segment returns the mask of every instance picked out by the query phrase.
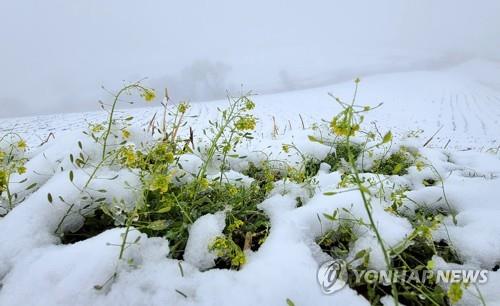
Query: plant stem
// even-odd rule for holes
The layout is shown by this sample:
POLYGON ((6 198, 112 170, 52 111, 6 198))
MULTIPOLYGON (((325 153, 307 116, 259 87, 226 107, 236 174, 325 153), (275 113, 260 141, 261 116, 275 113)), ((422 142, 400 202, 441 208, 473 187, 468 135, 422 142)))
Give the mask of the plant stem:
MULTIPOLYGON (((226 152, 224 151, 221 165, 220 170, 220 175, 219 184, 222 184, 224 169, 225 171, 225 165, 227 158, 228 152, 226 152)), ((233 137, 234 135, 234 131, 231 131, 231 133, 228 141, 227 142, 230 146, 233 137)))
MULTIPOLYGON (((348 153, 349 164, 351 165, 352 171, 354 175, 356 184, 357 184, 363 201, 364 207, 369 219, 370 223, 372 229, 375 234, 383 254, 386 265, 388 269, 392 270, 392 265, 387 251, 379 231, 378 230, 373 218, 369 201, 366 196, 364 191, 365 187, 362 185, 358 170, 351 150, 350 137, 352 131, 353 117, 353 107, 355 102, 358 89, 358 82, 356 82, 355 90, 352 102, 347 113, 347 121, 349 124, 349 130, 346 138, 346 142, 348 153)), ((399 305, 398 300, 398 292, 395 284, 391 282, 391 291, 395 305, 399 305)))
POLYGON ((13 197, 10 191, 9 185, 10 183, 10 174, 7 175, 6 188, 7 198, 8 200, 9 210, 12 210, 13 206, 12 197, 13 197))
POLYGON ((217 132, 211 142, 211 144, 207 154, 207 157, 204 163, 197 176, 199 179, 205 176, 208 165, 217 151, 218 143, 220 139, 223 135, 225 130, 233 120, 235 108, 239 100, 230 105, 230 110, 226 118, 221 119, 221 124, 217 132))
POLYGON ((120 261, 123 257, 124 252, 126 248, 128 234, 130 230, 131 225, 130 216, 128 221, 127 219, 127 225, 125 229, 125 231, 123 235, 122 243, 120 247, 119 259, 120 261))
POLYGON ((69 215, 72 209, 75 205, 74 203, 70 205, 70 206, 63 217, 61 219, 57 226, 56 230, 54 231, 55 235, 60 229, 62 225, 65 220, 69 215))
POLYGON ((121 95, 125 92, 133 88, 136 88, 144 90, 146 89, 140 85, 141 84, 135 83, 126 86, 119 90, 117 94, 115 96, 109 116, 108 121, 108 125, 106 131, 104 135, 103 142, 102 159, 104 159, 106 154, 107 142, 109 136, 111 132, 111 130, 113 123, 113 119, 115 111, 116 106, 121 95))

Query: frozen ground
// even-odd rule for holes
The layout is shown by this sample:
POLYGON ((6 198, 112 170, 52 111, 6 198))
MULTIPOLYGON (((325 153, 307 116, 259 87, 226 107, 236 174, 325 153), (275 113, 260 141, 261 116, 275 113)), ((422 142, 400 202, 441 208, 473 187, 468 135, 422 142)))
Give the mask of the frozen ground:
MULTIPOLYGON (((51 205, 47 200, 47 193, 52 192, 63 197, 67 203, 79 197, 68 181, 68 154, 78 152, 77 142, 80 138, 89 154, 98 151, 80 131, 86 129, 88 122, 103 121, 103 113, 86 113, 9 119, 0 121, 0 134, 11 130, 23 135, 35 149, 31 151, 26 173, 18 179, 28 179, 17 187, 20 193, 34 181, 40 186, 0 221, 0 305, 286 305, 287 298, 298 305, 366 305, 367 301, 347 287, 333 295, 323 295, 316 281, 317 266, 328 258, 312 242, 324 230, 316 219, 324 213, 330 214, 337 208, 349 208, 354 216, 367 220, 359 194, 356 190, 328 197, 322 193, 339 190, 340 174, 322 168, 316 177, 315 196, 305 196, 301 186, 277 186, 275 193, 260 206, 271 218, 271 234, 259 250, 248 255, 248 262, 240 271, 218 270, 200 271, 210 260, 210 255, 196 256, 205 252, 204 241, 220 232, 220 217, 208 214, 193 225, 188 260, 180 262, 166 258, 169 243, 164 239, 142 237, 139 244, 127 249, 126 257, 133 259, 137 266, 117 264, 117 247, 123 230, 118 228, 72 245, 61 245, 53 232, 67 208, 56 197, 51 205), (106 281, 116 270, 120 275, 108 289, 99 291, 92 287, 106 281), (305 206, 295 208, 295 196, 303 197, 305 206), (46 138, 49 142, 37 148, 46 138)), ((500 262, 500 178, 500 161, 497 148, 500 144, 500 64, 476 60, 446 70, 405 72, 377 75, 362 79, 358 102, 373 105, 383 101, 385 106, 370 113, 368 120, 375 121, 380 129, 392 129, 397 135, 398 142, 419 151, 425 164, 432 164, 444 181, 451 209, 457 213, 457 225, 453 224, 450 216, 434 233, 435 237, 449 239, 464 262, 464 267, 490 270, 488 283, 479 287, 487 305, 497 305, 500 298, 500 274, 492 271, 500 262), (426 148, 421 146, 439 129, 437 134, 426 148)), ((280 144, 294 142, 304 153, 319 157, 324 156, 328 150, 322 145, 308 141, 307 135, 315 132, 307 129, 312 123, 330 119, 338 110, 338 106, 327 94, 348 98, 352 95, 353 83, 349 82, 320 88, 255 97, 255 113, 258 118, 257 139, 242 149, 251 158, 258 160, 262 151, 293 160, 298 157, 282 155, 280 144), (273 129, 279 133, 272 138, 273 129)), ((449 209, 443 199, 443 190, 438 186, 423 186, 422 179, 438 177, 430 170, 419 171, 412 165, 407 175, 388 177, 388 188, 406 185, 414 202, 404 203, 411 209, 415 203, 435 209, 439 207, 449 209)), ((389 203, 382 198, 374 204, 374 217, 385 242, 393 247, 403 240, 412 230, 408 220, 385 211, 389 203)), ((137 186, 137 178, 128 171, 105 170, 101 175, 119 177, 114 181, 100 181, 94 189, 107 188, 109 198, 118 197, 133 203, 136 194, 124 185, 137 186)), ((189 125, 194 127, 195 137, 199 137, 208 120, 216 115, 216 108, 224 101, 193 104, 189 125)), ((383 268, 384 262, 372 232, 361 233, 349 256, 365 248, 371 249, 370 267, 383 268)), ((144 108, 123 112, 134 115, 134 127, 145 127, 159 108, 144 108)), ((466 292, 461 302, 465 305, 479 305, 474 291, 466 292)), ((437 268, 447 267, 447 263, 436 257, 437 268)), ((186 160, 186 169, 197 164, 195 159, 186 160)), ((130 240, 134 240, 140 233, 134 231, 130 240)), ((82 181, 74 180, 73 184, 81 187, 82 181)), ((80 171, 80 180, 85 180, 85 173, 80 171)))

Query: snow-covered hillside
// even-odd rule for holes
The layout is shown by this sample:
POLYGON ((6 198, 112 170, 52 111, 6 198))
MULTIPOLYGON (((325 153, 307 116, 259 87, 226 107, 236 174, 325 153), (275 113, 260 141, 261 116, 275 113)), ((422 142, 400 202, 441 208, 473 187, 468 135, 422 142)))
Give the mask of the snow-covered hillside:
MULTIPOLYGON (((481 60, 475 60, 453 67, 440 70, 405 72, 376 75, 362 79, 359 98, 364 103, 374 105, 383 102, 383 107, 370 114, 370 121, 376 121, 379 126, 392 129, 402 134, 412 131, 423 130, 421 138, 425 140, 439 130, 432 144, 443 147, 449 142, 447 147, 459 149, 475 148, 482 151, 499 146, 500 114, 500 63, 481 60)), ((273 116, 282 133, 287 129, 299 129, 302 125, 299 114, 307 125, 321 118, 326 119, 338 111, 338 106, 327 94, 346 97, 352 94, 352 81, 336 85, 284 93, 254 97, 260 119, 259 130, 268 135, 273 127, 273 116)), ((46 139, 51 132, 55 134, 87 128, 88 122, 102 121, 106 116, 102 113, 87 113, 63 114, 23 118, 3 119, 0 128, 0 132, 5 132, 13 129, 27 139, 30 144, 35 145, 46 139)), ((191 121, 203 124, 216 114, 215 108, 220 105, 224 105, 225 101, 216 102, 194 103, 191 113, 198 116, 191 121)), ((123 113, 132 113, 139 125, 146 126, 155 113, 161 113, 160 107, 154 108, 134 109, 123 113)))
MULTIPOLYGON (((226 209, 206 214, 189 224, 189 235, 183 259, 170 258, 173 242, 161 237, 149 237, 139 231, 126 231, 122 224, 75 243, 61 244, 60 232, 78 231, 84 223, 84 219, 67 213, 74 207, 89 216, 96 208, 95 198, 112 208, 122 203, 129 209, 139 202, 143 179, 134 167, 95 167, 101 157, 102 145, 81 132, 89 130, 89 124, 106 121, 107 113, 81 113, 0 120, 0 135, 13 132, 27 141, 25 170, 12 175, 9 192, 19 195, 10 207, 4 192, 1 201, 4 216, 0 218, 0 305, 288 305, 369 305, 367 298, 349 286, 331 295, 323 294, 316 278, 318 267, 332 257, 317 240, 330 230, 340 231, 342 218, 357 220, 350 228, 356 239, 351 240, 344 259, 356 262, 361 251, 367 252, 366 265, 375 269, 389 268, 376 236, 378 230, 385 246, 394 251, 423 230, 415 224, 421 210, 429 212, 429 224, 419 224, 432 233, 422 238, 437 244, 443 242, 453 253, 454 262, 447 262, 445 256, 432 255, 433 269, 484 269, 489 271, 487 283, 463 288, 462 305, 500 305, 500 272, 500 222, 500 63, 476 60, 441 70, 403 72, 375 75, 361 79, 356 103, 373 107, 382 104, 365 115, 364 129, 379 132, 381 137, 391 130, 394 138, 383 137, 383 143, 355 161, 370 199, 374 227, 370 227, 371 218, 359 187, 348 179, 352 167, 343 159, 336 170, 324 160, 333 152, 327 136, 329 123, 342 109, 328 93, 348 101, 353 96, 354 82, 298 91, 253 96, 257 121, 253 139, 243 140, 235 151, 239 157, 229 157, 225 181, 247 188, 257 179, 248 174, 249 165, 275 160, 300 169, 304 157, 323 162, 310 178, 298 180, 277 179, 258 209, 270 219, 270 233, 257 250, 243 248, 246 261, 237 269, 214 269, 216 256, 208 247, 224 231, 232 203, 226 203, 226 209), (375 170, 378 158, 401 152, 411 160, 404 172, 380 173, 375 170), (82 167, 73 161, 80 156, 87 160, 82 167), (124 240, 127 246, 122 255, 119 247, 124 240), (401 202, 394 201, 394 195, 401 195, 401 202)), ((220 115, 217 109, 226 107, 227 101, 193 103, 187 113, 186 126, 192 128, 192 143, 201 150, 179 155, 178 164, 172 171, 182 184, 196 176, 208 154, 205 150, 211 140, 203 133, 220 115)), ((111 147, 127 145, 137 148, 160 141, 151 131, 152 122, 160 120, 163 110, 160 106, 118 111, 118 117, 134 116, 127 123, 127 134, 118 134, 111 147)), ((217 180, 221 168, 210 167, 205 176, 217 180)), ((381 302, 389 306, 393 302, 389 290, 381 302)), ((0 149, 7 151, 6 139, 1 140, 0 149)), ((181 136, 190 136, 186 127, 181 136)))

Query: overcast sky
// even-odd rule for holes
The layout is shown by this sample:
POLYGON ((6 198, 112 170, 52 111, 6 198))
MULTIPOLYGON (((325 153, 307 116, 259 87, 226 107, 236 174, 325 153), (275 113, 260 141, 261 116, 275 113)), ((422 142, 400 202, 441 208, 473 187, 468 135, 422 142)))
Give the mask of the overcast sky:
POLYGON ((473 58, 500 59, 500 0, 366 0, 282 1, 260 0, 247 1, 225 0, 23 0, 0 0, 0 117, 7 117, 97 109, 97 100, 103 96, 101 86, 116 90, 124 81, 132 81, 147 77, 146 82, 159 89, 168 86, 174 99, 206 100, 221 97, 227 89, 247 88, 263 93, 317 86, 372 73, 435 67, 473 58))

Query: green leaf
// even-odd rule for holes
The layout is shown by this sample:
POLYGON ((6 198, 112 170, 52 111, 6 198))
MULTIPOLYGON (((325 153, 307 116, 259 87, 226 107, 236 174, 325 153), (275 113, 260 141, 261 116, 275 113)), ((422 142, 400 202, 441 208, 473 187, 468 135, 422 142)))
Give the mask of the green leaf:
POLYGON ((37 183, 34 183, 30 185, 25 189, 28 190, 29 190, 35 187, 36 185, 37 187, 37 183))
POLYGON ((362 250, 356 253, 355 258, 354 256, 354 260, 356 260, 362 258, 367 254, 367 250, 365 249, 362 250))
POLYGON ((70 171, 69 174, 69 178, 71 182, 73 182, 74 176, 74 175, 73 171, 70 171))
POLYGON ((294 302, 288 298, 286 300, 287 305, 290 306, 295 306, 294 302))
POLYGON ((114 217, 114 215, 111 211, 107 206, 104 205, 100 207, 101 211, 108 216, 113 217, 114 217))
POLYGON ((388 132, 384 135, 382 143, 385 143, 383 144, 390 142, 392 139, 393 138, 392 133, 390 130, 389 132, 388 132))
POLYGON ((366 186, 362 185, 360 185, 359 188, 360 192, 367 194, 371 194, 369 190, 366 186))
POLYGON ((53 199, 51 193, 48 193, 47 196, 49 203, 52 203, 53 201, 53 199))
POLYGON ((404 166, 404 165, 400 163, 396 165, 393 170, 392 173, 395 174, 395 175, 400 173, 404 166))
POLYGON ((169 205, 167 205, 157 210, 157 213, 166 213, 170 211, 172 207, 169 205))
POLYGON ((185 298, 189 297, 184 293, 180 291, 177 289, 175 289, 176 292, 185 298))
POLYGON ((325 213, 323 215, 327 220, 331 221, 335 221, 337 220, 338 210, 335 210, 333 214, 331 215, 329 215, 325 213))
POLYGON ((309 141, 321 143, 323 142, 321 141, 314 136, 310 135, 308 135, 308 136, 309 141))
POLYGON ((166 220, 157 220, 148 224, 147 227, 148 229, 156 231, 160 231, 165 229, 167 228, 167 224, 166 220))

